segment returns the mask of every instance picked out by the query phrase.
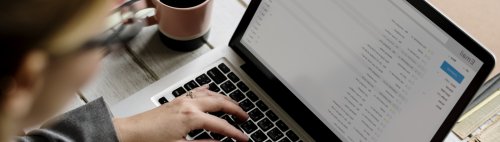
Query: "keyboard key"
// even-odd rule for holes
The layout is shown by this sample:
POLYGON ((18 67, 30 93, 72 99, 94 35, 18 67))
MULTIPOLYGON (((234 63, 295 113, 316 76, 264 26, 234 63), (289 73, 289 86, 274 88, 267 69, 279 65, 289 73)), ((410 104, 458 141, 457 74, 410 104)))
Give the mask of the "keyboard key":
POLYGON ((207 72, 208 76, 216 83, 219 84, 225 81, 226 79, 227 81, 227 77, 221 72, 216 68, 213 68, 207 72))
POLYGON ((238 82, 240 83, 237 83, 237 86, 241 91, 245 92, 249 90, 248 86, 242 82, 238 82))
POLYGON ((196 139, 194 140, 208 139, 213 139, 205 132, 204 132, 193 139, 196 139))
POLYGON ((168 101, 165 97, 163 97, 159 99, 158 102, 162 105, 169 102, 168 101))
POLYGON ((267 105, 262 102, 264 101, 259 101, 255 103, 258 108, 263 111, 267 111, 269 109, 267 105))
POLYGON ((264 114, 258 109, 254 109, 248 113, 251 119, 255 121, 257 121, 264 117, 264 114))
POLYGON ((273 112, 271 110, 267 112, 266 111, 266 116, 272 121, 274 122, 275 121, 279 119, 277 115, 273 112))
POLYGON ((274 141, 276 141, 282 138, 284 135, 278 128, 274 128, 268 132, 267 133, 268 136, 274 141))
POLYGON ((248 121, 247 121, 241 124, 240 126, 242 129, 242 130, 248 134, 249 134, 258 129, 258 127, 250 120, 248 121))
POLYGON ((258 97, 254 92, 250 91, 251 92, 247 92, 246 95, 250 100, 254 102, 260 99, 258 97))
POLYGON ((233 119, 234 123, 235 121, 237 125, 238 124, 245 122, 246 120, 241 121, 240 119, 233 115, 228 115, 232 118, 230 119, 233 119))
POLYGON ((192 80, 190 81, 184 85, 184 88, 189 91, 190 90, 194 89, 200 86, 193 80, 192 80))
POLYGON ((255 105, 248 99, 246 99, 242 101, 239 103, 239 105, 243 110, 247 112, 255 107, 255 105))
POLYGON ((227 122, 237 128, 238 128, 237 123, 230 117, 228 116, 230 115, 225 115, 221 117, 223 118, 222 119, 226 120, 227 122))
POLYGON ((201 85, 207 84, 211 82, 210 78, 205 74, 203 74, 199 76, 195 79, 198 84, 201 85))
POLYGON ((198 130, 194 130, 188 133, 189 136, 194 137, 199 134, 203 132, 205 130, 201 129, 196 129, 198 130))
POLYGON ((263 142, 267 139, 268 139, 266 135, 260 130, 258 130, 258 131, 251 135, 251 138, 256 142, 263 142))
POLYGON ((287 131, 289 128, 285 123, 280 120, 276 122, 276 126, 283 131, 287 131))
POLYGON ((266 131, 273 127, 274 127, 273 121, 272 123, 268 118, 265 118, 263 119, 256 124, 264 131, 266 131))
POLYGON ((218 140, 223 140, 221 139, 225 138, 225 136, 217 133, 211 132, 210 135, 213 139, 218 140))
POLYGON ((245 97, 245 96, 241 91, 237 90, 235 91, 229 95, 232 99, 238 102, 239 102, 247 97, 245 97))
POLYGON ((290 130, 291 131, 286 132, 287 137, 290 138, 291 141, 295 141, 299 140, 299 138, 294 132, 290 130))
POLYGON ((218 65, 219 69, 224 73, 226 73, 230 72, 230 69, 223 63, 222 63, 218 65))
POLYGON ((233 115, 229 116, 237 123, 238 123, 238 124, 246 121, 247 120, 240 121, 240 119, 233 115))
POLYGON ((220 90, 220 88, 214 83, 210 83, 209 86, 209 90, 213 91, 214 92, 219 92, 220 90))
POLYGON ((278 142, 292 142, 290 139, 285 137, 285 138, 282 139, 278 142))
POLYGON ((236 89, 236 87, 232 82, 228 81, 227 81, 222 84, 220 86, 224 92, 229 93, 234 90, 236 89))
POLYGON ((227 76, 231 81, 235 83, 239 81, 240 80, 239 77, 238 77, 232 72, 227 75, 227 76))
POLYGON ((227 137, 220 142, 235 142, 235 141, 228 137, 227 137))
POLYGON ((176 97, 178 97, 184 94, 185 92, 186 94, 186 90, 182 87, 180 87, 178 88, 172 92, 172 96, 173 95, 176 97))

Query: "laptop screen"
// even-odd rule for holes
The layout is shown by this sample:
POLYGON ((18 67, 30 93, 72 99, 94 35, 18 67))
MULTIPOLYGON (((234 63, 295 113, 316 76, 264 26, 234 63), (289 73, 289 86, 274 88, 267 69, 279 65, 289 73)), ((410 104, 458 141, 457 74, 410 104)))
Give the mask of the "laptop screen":
POLYGON ((333 132, 343 141, 430 141, 483 64, 481 61, 433 23, 406 1, 398 0, 317 0, 313 1, 295 0, 266 0, 261 3, 240 42, 261 62, 319 118, 333 132))

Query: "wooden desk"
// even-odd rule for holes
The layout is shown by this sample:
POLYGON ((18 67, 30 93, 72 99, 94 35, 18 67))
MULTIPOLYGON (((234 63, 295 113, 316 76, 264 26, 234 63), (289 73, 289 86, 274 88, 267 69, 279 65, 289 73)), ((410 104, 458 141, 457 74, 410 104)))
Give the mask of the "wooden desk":
POLYGON ((156 25, 144 28, 135 39, 119 48, 119 50, 108 55, 103 61, 101 70, 91 83, 82 89, 79 93, 82 99, 87 102, 103 96, 108 105, 110 106, 118 102, 170 73, 199 56, 215 48, 225 46, 229 43, 230 38, 245 10, 245 6, 238 0, 217 0, 214 4, 213 18, 211 32, 206 44, 196 51, 185 53, 173 51, 163 45, 159 39, 156 25))

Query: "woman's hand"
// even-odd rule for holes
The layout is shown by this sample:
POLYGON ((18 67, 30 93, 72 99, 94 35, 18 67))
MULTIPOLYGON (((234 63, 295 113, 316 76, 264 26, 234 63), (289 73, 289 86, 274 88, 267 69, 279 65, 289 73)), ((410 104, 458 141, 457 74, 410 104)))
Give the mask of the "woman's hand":
MULTIPOLYGON (((207 113, 208 112, 217 112, 221 111, 237 117, 241 123, 248 119, 248 114, 243 111, 234 100, 226 96, 208 90, 208 85, 207 85, 194 89, 191 96, 183 95, 164 105, 140 114, 126 118, 118 118, 113 121, 119 138, 121 142, 142 141, 154 142, 157 141, 167 142, 176 141, 186 141, 185 137, 190 131, 198 129, 203 129, 230 137, 238 141, 248 141, 248 137, 242 132, 234 127, 226 121, 222 119, 207 113)), ((212 140, 201 140, 204 141, 214 141, 212 140)))

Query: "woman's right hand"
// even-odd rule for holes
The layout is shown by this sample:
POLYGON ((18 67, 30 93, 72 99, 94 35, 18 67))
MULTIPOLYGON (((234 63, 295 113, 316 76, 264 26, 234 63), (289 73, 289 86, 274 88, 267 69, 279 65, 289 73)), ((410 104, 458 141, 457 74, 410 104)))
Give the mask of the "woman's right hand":
MULTIPOLYGON (((185 94, 164 105, 140 114, 126 118, 117 118, 113 120, 119 140, 124 142, 139 141, 144 141, 153 142, 160 141, 164 142, 177 141, 187 141, 185 137, 191 130, 203 129, 230 137, 238 141, 248 141, 249 139, 246 135, 223 119, 217 117, 207 113, 208 112, 217 112, 221 111, 234 116, 239 119, 238 121, 243 122, 248 119, 248 114, 239 107, 237 102, 226 96, 208 90, 208 86, 206 85, 192 90, 192 96, 188 96, 185 94)), ((197 140, 200 141, 216 141, 214 140, 197 140)))

